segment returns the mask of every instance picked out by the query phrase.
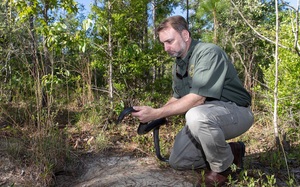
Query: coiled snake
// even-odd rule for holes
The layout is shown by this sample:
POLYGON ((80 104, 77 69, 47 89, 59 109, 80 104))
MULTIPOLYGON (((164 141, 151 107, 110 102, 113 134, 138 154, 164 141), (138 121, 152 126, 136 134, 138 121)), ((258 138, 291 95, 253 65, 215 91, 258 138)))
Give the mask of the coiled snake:
MULTIPOLYGON (((168 159, 162 156, 160 152, 159 137, 159 130, 160 126, 167 123, 167 122, 166 118, 162 118, 158 119, 148 123, 140 123, 138 129, 137 128, 137 133, 140 135, 146 134, 147 133, 153 129, 154 146, 155 148, 156 155, 158 159, 164 162, 168 162, 168 159)), ((124 118, 126 116, 133 112, 138 112, 132 108, 134 107, 127 107, 129 108, 125 108, 120 114, 117 121, 117 124, 119 124, 124 118)))

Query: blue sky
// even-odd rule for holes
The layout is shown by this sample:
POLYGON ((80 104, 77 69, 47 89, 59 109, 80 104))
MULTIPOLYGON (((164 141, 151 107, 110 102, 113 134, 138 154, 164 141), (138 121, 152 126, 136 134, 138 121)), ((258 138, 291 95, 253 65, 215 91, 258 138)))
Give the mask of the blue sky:
MULTIPOLYGON (((90 5, 92 1, 95 1, 93 0, 76 0, 78 3, 84 5, 84 6, 86 10, 86 12, 89 12, 90 8, 90 5)), ((286 2, 290 2, 290 5, 296 7, 297 3, 297 0, 285 0, 286 2)), ((186 13, 182 12, 179 8, 177 9, 176 9, 174 14, 176 14, 177 16, 177 14, 185 16, 186 15, 182 15, 186 13)))
MULTIPOLYGON (((91 3, 95 0, 74 0, 76 1, 80 4, 84 5, 85 9, 85 11, 87 14, 90 10, 91 3)), ((179 14, 182 15, 183 14, 182 10, 180 10, 179 8, 175 10, 175 14, 179 14)))

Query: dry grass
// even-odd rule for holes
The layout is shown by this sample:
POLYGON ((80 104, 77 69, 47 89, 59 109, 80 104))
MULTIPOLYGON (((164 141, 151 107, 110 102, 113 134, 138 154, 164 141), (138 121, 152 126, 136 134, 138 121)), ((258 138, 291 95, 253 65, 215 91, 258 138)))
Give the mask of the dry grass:
MULTIPOLYGON (((98 106, 94 106, 81 110, 58 110, 54 119, 52 128, 47 129, 42 133, 37 131, 34 124, 29 124, 31 121, 26 110, 18 110, 18 115, 7 117, 1 115, 1 124, 7 124, 0 127, 1 151, 3 156, 9 156, 10 160, 17 164, 20 171, 24 168, 32 174, 25 173, 22 177, 27 179, 20 182, 23 186, 33 184, 33 180, 39 186, 47 186, 53 184, 55 174, 62 171, 65 171, 69 161, 78 160, 80 154, 102 152, 108 149, 112 155, 116 149, 112 149, 116 146, 123 148, 121 152, 130 152, 138 157, 147 156, 155 157, 152 133, 140 136, 136 132, 139 122, 130 117, 126 118, 120 126, 114 123, 117 115, 110 118, 104 117, 113 115, 109 111, 98 106), (22 115, 26 120, 21 120, 22 115)), ((241 136, 231 141, 243 141, 246 145, 245 173, 242 174, 240 184, 256 184, 256 186, 263 186, 263 184, 271 184, 276 179, 277 185, 286 186, 299 185, 299 171, 294 169, 300 167, 299 130, 290 128, 288 123, 280 127, 280 132, 284 132, 285 136, 281 138, 286 149, 284 155, 282 150, 276 148, 274 133, 271 116, 264 114, 256 114, 256 122, 250 130, 241 136)), ((160 143, 162 155, 168 156, 172 147, 177 132, 181 129, 184 124, 183 116, 170 118, 167 126, 162 126, 160 130, 160 143)), ((169 167, 166 165, 161 163, 161 167, 169 167)), ((5 113, 9 114, 8 109, 5 113)))

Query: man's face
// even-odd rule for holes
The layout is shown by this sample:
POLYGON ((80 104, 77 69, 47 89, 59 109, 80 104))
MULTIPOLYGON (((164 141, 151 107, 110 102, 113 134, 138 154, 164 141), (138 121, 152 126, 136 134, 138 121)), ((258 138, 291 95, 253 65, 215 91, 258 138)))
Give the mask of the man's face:
POLYGON ((171 27, 167 27, 159 32, 159 39, 162 44, 163 42, 164 48, 164 50, 172 57, 185 57, 187 50, 187 44, 185 40, 185 36, 184 38, 183 35, 179 33, 171 27))

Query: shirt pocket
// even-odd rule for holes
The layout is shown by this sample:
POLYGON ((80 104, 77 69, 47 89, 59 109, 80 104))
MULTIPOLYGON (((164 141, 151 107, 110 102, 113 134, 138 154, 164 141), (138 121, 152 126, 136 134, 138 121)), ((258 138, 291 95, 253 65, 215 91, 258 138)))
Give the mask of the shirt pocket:
POLYGON ((185 96, 185 95, 189 94, 191 86, 191 81, 192 81, 190 77, 189 77, 179 80, 176 81, 176 84, 174 88, 176 93, 181 97, 185 96))

